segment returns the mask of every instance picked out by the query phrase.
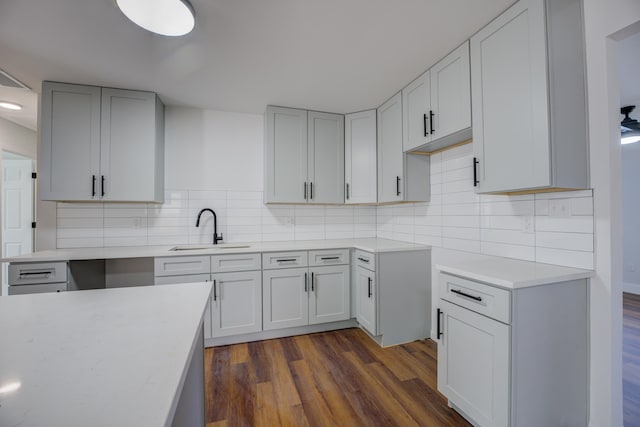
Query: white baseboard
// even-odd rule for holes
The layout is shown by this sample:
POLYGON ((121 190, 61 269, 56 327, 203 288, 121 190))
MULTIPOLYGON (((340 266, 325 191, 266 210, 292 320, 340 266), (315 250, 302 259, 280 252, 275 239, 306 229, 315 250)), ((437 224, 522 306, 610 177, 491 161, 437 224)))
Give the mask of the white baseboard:
POLYGON ((640 295, 640 284, 633 283, 627 282, 623 282, 623 291, 626 292, 640 295))

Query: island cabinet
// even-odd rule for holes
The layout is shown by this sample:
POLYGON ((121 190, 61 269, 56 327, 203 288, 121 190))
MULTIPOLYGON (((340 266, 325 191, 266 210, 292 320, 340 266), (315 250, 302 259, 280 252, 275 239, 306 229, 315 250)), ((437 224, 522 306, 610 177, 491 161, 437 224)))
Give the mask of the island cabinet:
POLYGON ((347 320, 350 318, 350 288, 349 255, 348 249, 314 251, 267 253, 263 254, 263 285, 264 329, 268 330, 295 327, 347 320))
POLYGON ((520 0, 471 38, 470 43, 474 161, 476 190, 480 193, 514 192, 547 189, 583 189, 589 187, 587 120, 585 86, 585 54, 581 0, 520 0))
POLYGON ((583 426, 587 425, 588 317, 586 279, 574 280, 515 289, 506 289, 482 282, 441 272, 439 276, 438 291, 440 297, 437 310, 438 372, 438 390, 446 396, 451 406, 475 425, 491 427, 583 426))
POLYGON ((403 151, 416 151, 431 152, 471 138, 471 100, 469 46, 468 40, 424 73, 402 90, 403 112, 403 151))
POLYGON ((377 152, 376 109, 345 115, 345 204, 377 203, 377 152))
POLYGON ((400 251, 373 253, 355 249, 353 256, 353 264, 355 283, 354 292, 356 300, 356 319, 361 327, 381 346, 391 346, 429 337, 430 323, 429 309, 431 301, 430 270, 430 250, 400 251))
POLYGON ((43 81, 41 112, 42 122, 39 169, 40 199, 45 200, 72 201, 103 201, 162 202, 164 197, 164 107, 156 93, 51 82, 43 81))
POLYGON ((378 145, 378 202, 383 203, 412 201, 416 202, 429 200, 430 192, 430 160, 428 156, 407 154, 403 153, 402 93, 399 92, 377 109, 378 145))
POLYGON ((265 115, 265 184, 264 199, 265 203, 311 203, 344 204, 344 115, 268 106, 265 115))

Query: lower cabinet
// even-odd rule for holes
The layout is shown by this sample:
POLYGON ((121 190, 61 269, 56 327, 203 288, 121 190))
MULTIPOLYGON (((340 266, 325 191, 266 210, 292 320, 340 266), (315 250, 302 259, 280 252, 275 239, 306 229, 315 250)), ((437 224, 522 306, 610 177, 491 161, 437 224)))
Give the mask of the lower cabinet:
POLYGON ((376 317, 376 299, 375 272, 367 269, 361 266, 356 266, 356 293, 357 303, 356 301, 357 313, 356 317, 359 324, 373 335, 378 335, 376 317))
POLYGON ((299 268, 268 270, 263 270, 263 330, 269 330, 346 320, 350 318, 350 290, 349 265, 339 265, 307 268, 299 268))
MULTIPOLYGON (((162 285, 186 283, 191 283, 210 282, 211 280, 210 274, 191 274, 189 275, 161 276, 156 276, 154 280, 155 285, 162 285)), ((211 296, 204 315, 204 338, 207 339, 212 338, 211 306, 213 298, 211 296)))
POLYGON ((262 298, 261 275, 260 271, 246 271, 248 272, 216 273, 212 274, 213 286, 213 293, 211 305, 212 331, 213 337, 219 337, 247 333, 258 332, 262 330, 262 298))

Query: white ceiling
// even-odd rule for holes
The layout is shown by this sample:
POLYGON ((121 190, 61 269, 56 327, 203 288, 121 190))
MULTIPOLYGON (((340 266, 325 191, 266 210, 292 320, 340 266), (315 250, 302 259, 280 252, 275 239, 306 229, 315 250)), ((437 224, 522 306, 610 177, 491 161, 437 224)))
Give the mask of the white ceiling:
POLYGON ((0 1, 0 67, 39 92, 42 79, 154 91, 169 105, 180 105, 228 111, 259 113, 269 104, 345 113, 376 107, 512 4, 511 0, 191 0, 196 13, 196 29, 183 38, 169 38, 151 34, 129 22, 117 8, 114 0, 0 1))

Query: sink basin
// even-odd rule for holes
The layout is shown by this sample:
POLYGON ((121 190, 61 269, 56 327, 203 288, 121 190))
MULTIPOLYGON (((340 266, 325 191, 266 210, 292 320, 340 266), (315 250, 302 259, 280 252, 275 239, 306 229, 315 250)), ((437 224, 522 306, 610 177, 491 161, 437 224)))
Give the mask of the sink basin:
POLYGON ((168 251, 185 251, 206 250, 210 250, 214 249, 218 250, 233 249, 249 248, 251 245, 228 245, 224 244, 222 245, 182 245, 173 247, 168 251))

